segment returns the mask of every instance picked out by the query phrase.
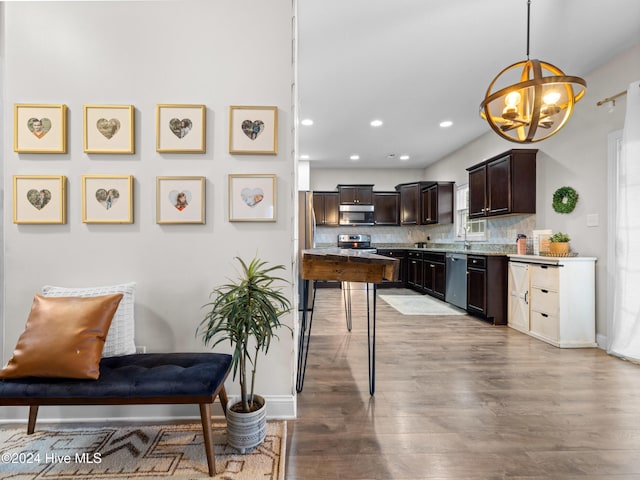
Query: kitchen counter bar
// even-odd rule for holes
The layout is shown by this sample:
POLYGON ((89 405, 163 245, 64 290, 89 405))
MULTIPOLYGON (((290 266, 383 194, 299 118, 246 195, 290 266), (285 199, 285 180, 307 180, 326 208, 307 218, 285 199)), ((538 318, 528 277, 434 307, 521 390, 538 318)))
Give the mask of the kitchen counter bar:
POLYGON ((302 280, 331 280, 379 284, 384 280, 397 281, 399 272, 399 260, 355 249, 341 249, 336 247, 304 250, 302 260, 302 280))
MULTIPOLYGON (((397 281, 399 273, 399 260, 356 249, 320 248, 302 251, 303 304, 298 354, 298 367, 296 387, 298 392, 302 392, 308 356, 317 280, 335 280, 343 282, 361 282, 367 284, 367 315, 369 386, 370 396, 375 393, 375 339, 376 317, 376 285, 385 280, 397 281), (307 301, 311 281, 313 284, 312 308, 308 308, 307 301), (369 302, 369 284, 373 284, 373 307, 371 312, 369 302), (310 317, 307 323, 307 311, 310 311, 310 317)), ((347 318, 347 325, 350 326, 350 318, 347 318)))

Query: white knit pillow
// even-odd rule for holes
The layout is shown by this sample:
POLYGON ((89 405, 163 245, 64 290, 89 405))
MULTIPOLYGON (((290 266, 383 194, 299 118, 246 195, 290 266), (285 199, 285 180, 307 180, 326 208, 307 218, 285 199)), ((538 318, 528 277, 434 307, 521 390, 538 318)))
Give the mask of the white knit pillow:
POLYGON ((136 282, 132 282, 119 285, 98 287, 80 288, 73 288, 59 287, 47 285, 42 288, 42 295, 50 297, 89 297, 105 295, 117 293, 122 293, 123 297, 117 309, 108 332, 104 348, 102 353, 102 357, 109 357, 136 353, 136 349, 134 341, 134 301, 136 282))

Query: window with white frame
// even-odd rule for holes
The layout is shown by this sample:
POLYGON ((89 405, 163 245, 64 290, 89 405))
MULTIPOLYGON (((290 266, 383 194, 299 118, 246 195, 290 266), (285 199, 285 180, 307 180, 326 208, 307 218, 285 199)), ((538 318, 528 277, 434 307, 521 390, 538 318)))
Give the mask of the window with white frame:
POLYGON ((461 241, 487 241, 486 219, 469 219, 469 188, 468 184, 456 186, 456 200, 455 231, 456 240, 461 241))

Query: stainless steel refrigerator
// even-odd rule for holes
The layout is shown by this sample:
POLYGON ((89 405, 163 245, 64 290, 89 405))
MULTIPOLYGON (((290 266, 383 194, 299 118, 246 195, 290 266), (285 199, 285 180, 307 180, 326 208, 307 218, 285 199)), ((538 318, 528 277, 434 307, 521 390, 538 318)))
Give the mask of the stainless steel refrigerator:
MULTIPOLYGON (((299 271, 301 274, 302 266, 302 250, 315 248, 315 233, 316 225, 313 204, 313 192, 309 191, 299 191, 299 232, 298 236, 299 242, 298 265, 299 271)), ((299 309, 302 310, 303 306, 303 283, 301 278, 299 278, 299 309)), ((310 290, 309 292, 307 306, 311 305, 310 290)))

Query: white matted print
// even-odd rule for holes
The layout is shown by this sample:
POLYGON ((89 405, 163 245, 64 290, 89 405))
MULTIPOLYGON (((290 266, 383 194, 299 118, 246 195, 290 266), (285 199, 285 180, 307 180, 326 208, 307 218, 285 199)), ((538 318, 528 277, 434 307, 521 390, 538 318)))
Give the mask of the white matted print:
POLYGON ((229 106, 229 154, 277 154, 277 144, 278 110, 276 106, 229 106))
POLYGON ((84 153, 93 153, 131 154, 135 152, 134 145, 134 107, 130 105, 84 105, 84 153))
POLYGON ((67 105, 32 104, 14 104, 14 151, 20 153, 66 153, 67 121, 67 105))
POLYGON ((205 153, 206 149, 206 105, 198 105, 158 104, 156 108, 156 151, 161 152, 205 153))
POLYGON ((82 223, 133 223, 133 176, 129 175, 82 175, 82 223))
POLYGON ((15 175, 13 179, 13 223, 18 224, 66 224, 66 177, 59 175, 15 175))
POLYGON ((231 174, 229 177, 229 221, 270 222, 275 222, 277 218, 276 213, 276 174, 231 174))
POLYGON ((205 224, 205 177, 197 176, 174 176, 172 177, 156 177, 156 223, 161 224, 205 224))

